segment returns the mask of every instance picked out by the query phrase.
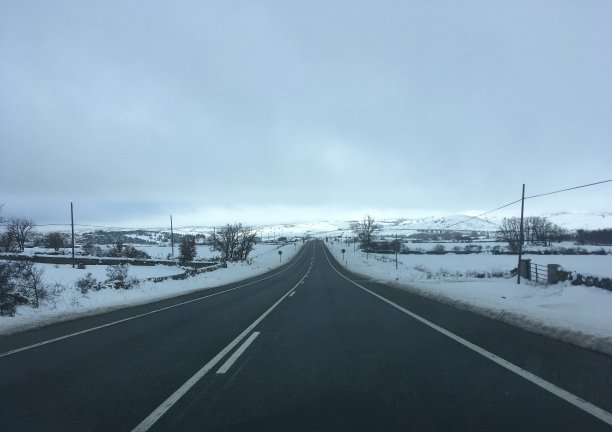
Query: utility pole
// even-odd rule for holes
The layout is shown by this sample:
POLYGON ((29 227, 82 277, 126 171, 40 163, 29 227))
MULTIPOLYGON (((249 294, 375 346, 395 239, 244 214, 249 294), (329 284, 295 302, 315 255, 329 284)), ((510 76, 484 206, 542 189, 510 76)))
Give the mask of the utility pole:
POLYGON ((522 189, 521 212, 520 224, 519 243, 519 248, 517 272, 517 284, 520 284, 521 274, 520 276, 521 271, 522 249, 523 245, 524 227, 523 223, 524 215, 524 209, 525 187, 524 183, 522 189))
POLYGON ((396 232, 395 241, 395 259, 396 271, 398 268, 398 248, 399 250, 398 236, 396 232))
POLYGON ((72 256, 72 267, 75 268, 75 248, 74 227, 73 208, 73 204, 71 201, 71 236, 72 256))
POLYGON ((174 259, 174 243, 173 230, 173 226, 172 215, 170 215, 171 231, 171 240, 172 256, 173 261, 174 259))

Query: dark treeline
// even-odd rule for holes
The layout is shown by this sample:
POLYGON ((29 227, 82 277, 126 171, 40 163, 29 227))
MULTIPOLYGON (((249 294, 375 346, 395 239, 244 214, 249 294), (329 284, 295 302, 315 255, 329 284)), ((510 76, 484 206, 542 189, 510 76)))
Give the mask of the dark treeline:
POLYGON ((587 230, 579 229, 576 233, 576 242, 580 244, 605 245, 612 245, 612 229, 587 230))

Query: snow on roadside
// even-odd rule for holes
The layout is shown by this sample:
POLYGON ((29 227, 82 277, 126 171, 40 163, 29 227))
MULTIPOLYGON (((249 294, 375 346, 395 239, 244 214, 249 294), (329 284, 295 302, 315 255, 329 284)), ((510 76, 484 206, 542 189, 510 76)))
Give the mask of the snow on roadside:
MULTIPOLYGON (((80 269, 74 268, 70 265, 40 264, 36 264, 36 267, 44 270, 43 278, 47 284, 60 284, 66 286, 70 286, 74 285, 75 281, 84 277, 87 273, 91 273, 92 277, 100 281, 105 281, 107 265, 89 265, 84 269, 80 269)), ((141 280, 154 277, 172 275, 184 273, 185 271, 182 267, 162 265, 148 266, 138 266, 128 264, 128 274, 141 280)))
MULTIPOLYGON (((58 322, 146 303, 235 282, 265 273, 285 263, 298 253, 302 245, 301 243, 296 245, 290 244, 280 247, 269 244, 257 244, 251 255, 250 262, 228 263, 228 267, 205 273, 183 280, 171 280, 155 283, 148 281, 141 282, 139 286, 128 290, 105 289, 82 294, 74 285, 75 280, 84 276, 89 272, 98 280, 103 281, 106 276, 105 272, 106 266, 89 266, 84 270, 73 269, 70 265, 63 266, 41 265, 45 270, 44 280, 49 284, 60 283, 65 287, 52 302, 48 302, 37 309, 29 307, 19 307, 14 317, 0 317, 0 335, 9 334, 58 322), (282 250, 282 264, 279 259, 278 250, 282 250)), ((184 272, 180 268, 163 266, 130 266, 128 275, 142 279, 150 277, 175 274, 184 272)))
MULTIPOLYGON (((516 256, 499 256, 484 254, 462 255, 399 255, 397 270, 395 270, 395 255, 366 254, 343 245, 326 243, 338 261, 342 262, 341 248, 346 248, 345 258, 349 270, 373 279, 440 301, 541 334, 612 355, 612 292, 593 287, 573 286, 568 283, 547 286, 528 283, 517 285, 515 277, 476 278, 476 274, 495 274, 509 271, 516 266, 516 256)), ((612 276, 612 255, 600 256, 533 256, 534 261, 542 264, 557 263, 568 269, 599 276, 612 276)))

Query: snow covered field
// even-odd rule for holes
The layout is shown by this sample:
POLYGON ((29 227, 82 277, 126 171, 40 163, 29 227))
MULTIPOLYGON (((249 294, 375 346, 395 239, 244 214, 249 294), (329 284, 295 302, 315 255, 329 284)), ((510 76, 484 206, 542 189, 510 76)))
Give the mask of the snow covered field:
MULTIPOLYGON (((476 254, 457 255, 452 253, 441 255, 398 255, 398 272, 395 274, 395 256, 391 254, 370 254, 368 260, 366 254, 359 252, 354 253, 352 248, 344 246, 346 250, 345 257, 349 268, 355 271, 354 264, 358 265, 360 270, 365 269, 375 277, 381 276, 388 273, 389 269, 393 270, 395 279, 405 282, 412 282, 432 279, 441 280, 463 280, 470 277, 475 278, 479 275, 486 277, 499 276, 507 274, 513 269, 517 267, 517 257, 513 255, 495 255, 486 253, 476 254), (380 266, 380 262, 388 262, 387 266, 380 266)), ((524 255, 524 259, 531 259, 532 263, 544 266, 548 264, 560 264, 565 270, 602 277, 612 277, 612 255, 524 255)), ((334 244, 334 251, 339 251, 344 247, 334 244)))
MULTIPOLYGON (((325 243, 338 261, 342 262, 341 248, 345 249, 345 265, 353 272, 400 287, 404 289, 542 334, 570 342, 578 345, 612 354, 612 292, 598 288, 572 285, 565 283, 550 286, 534 285, 527 281, 518 286, 514 277, 496 277, 476 278, 477 274, 491 275, 508 272, 517 266, 516 256, 483 254, 461 255, 399 255, 397 271, 394 255, 369 254, 369 260, 365 254, 341 243, 325 243)), ((540 264, 557 263, 568 269, 592 275, 612 277, 612 255, 565 256, 533 255, 532 262, 540 264)))
MULTIPOLYGON (((53 322, 62 321, 153 301, 184 294, 206 288, 210 288, 249 278, 266 272, 280 266, 278 250, 282 251, 282 263, 286 262, 298 253, 303 243, 291 244, 280 247, 269 244, 257 244, 250 257, 251 264, 244 262, 228 263, 228 267, 205 273, 183 280, 170 280, 158 283, 143 280, 138 287, 128 290, 105 289, 98 291, 90 291, 84 295, 73 285, 76 280, 83 277, 89 272, 100 282, 106 278, 106 266, 87 266, 85 270, 74 269, 69 265, 36 264, 36 266, 44 269, 44 281, 51 285, 58 283, 62 286, 54 300, 48 301, 39 308, 19 307, 14 317, 0 317, 0 334, 8 334, 29 328, 39 327, 53 322)), ((182 268, 166 266, 130 266, 127 274, 141 279, 183 273, 182 268)))
MULTIPOLYGON (((435 242, 403 242, 403 246, 413 251, 422 251, 424 252, 431 251, 436 247, 443 246, 445 251, 451 252, 456 248, 463 250, 468 246, 481 247, 482 252, 489 252, 496 247, 502 251, 508 251, 508 243, 495 241, 480 241, 476 240, 468 242, 455 242, 451 241, 435 242)), ((576 250, 583 250, 589 253, 603 250, 608 253, 612 253, 612 247, 608 246, 586 245, 578 245, 574 242, 568 241, 555 243, 551 246, 546 246, 527 244, 525 250, 537 252, 547 250, 551 251, 576 250)), ((386 238, 392 242, 393 236, 386 238)))

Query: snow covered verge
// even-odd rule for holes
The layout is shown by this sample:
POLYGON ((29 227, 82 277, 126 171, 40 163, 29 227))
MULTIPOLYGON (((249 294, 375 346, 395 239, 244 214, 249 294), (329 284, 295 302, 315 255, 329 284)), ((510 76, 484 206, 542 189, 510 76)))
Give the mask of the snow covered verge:
POLYGON ((185 271, 179 267, 161 266, 129 266, 129 276, 138 278, 141 282, 133 289, 103 289, 99 291, 89 291, 83 295, 74 283, 91 271, 93 278, 104 281, 106 266, 89 266, 85 269, 73 269, 71 265, 36 264, 36 266, 44 269, 43 279, 47 285, 56 286, 56 294, 53 299, 45 302, 37 309, 27 306, 19 306, 14 317, 0 316, 0 335, 5 335, 58 322, 101 313, 136 305, 143 304, 200 290, 235 282, 265 273, 285 263, 298 253, 303 244, 303 243, 280 246, 269 244, 256 244, 248 262, 228 263, 227 268, 222 268, 182 280, 168 280, 156 283, 144 279, 148 278, 183 273, 185 271), (282 251, 282 264, 279 258, 278 250, 282 251))
MULTIPOLYGON (((593 287, 573 286, 567 282, 555 285, 535 285, 528 281, 522 281, 521 285, 517 285, 515 277, 509 277, 510 270, 517 267, 516 256, 509 256, 485 254, 459 255, 399 255, 397 271, 394 255, 366 254, 343 244, 332 242, 326 244, 338 261, 345 264, 351 271, 414 293, 517 326, 524 329, 612 355, 612 292, 593 287), (344 259, 341 251, 344 247, 344 259)), ((601 277, 612 277, 612 256, 545 256, 533 255, 533 261, 543 264, 554 263, 570 269, 601 277)))

